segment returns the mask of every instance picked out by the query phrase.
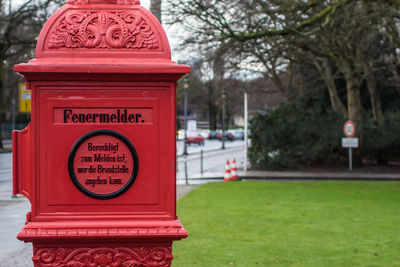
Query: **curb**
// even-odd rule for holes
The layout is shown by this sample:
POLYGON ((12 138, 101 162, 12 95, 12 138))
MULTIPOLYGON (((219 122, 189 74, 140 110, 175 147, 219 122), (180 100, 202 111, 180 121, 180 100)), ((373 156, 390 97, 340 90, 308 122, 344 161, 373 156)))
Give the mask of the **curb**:
POLYGON ((300 179, 323 180, 386 180, 400 180, 400 173, 387 173, 349 172, 291 172, 257 171, 250 171, 246 173, 242 172, 239 173, 239 177, 257 179, 300 179))
MULTIPOLYGON (((224 151, 220 148, 212 148, 214 149, 204 150, 203 149, 203 153, 209 152, 222 151, 224 151)), ((232 147, 228 147, 224 149, 226 150, 232 149, 236 148, 240 148, 242 146, 236 146, 232 147)), ((194 152, 189 154, 186 156, 196 155, 202 153, 200 152, 194 152)), ((185 156, 186 155, 181 154, 176 156, 178 157, 176 158, 181 158, 185 156)))
POLYGON ((240 178, 241 180, 252 181, 262 180, 269 181, 321 181, 383 181, 400 181, 400 178, 381 178, 361 177, 356 178, 352 177, 324 177, 320 178, 312 177, 297 177, 299 178, 291 177, 284 178, 280 177, 242 177, 240 178))
MULTIPOLYGON (((395 173, 391 174, 384 173, 386 174, 358 173, 307 173, 285 172, 256 172, 245 174, 243 172, 239 172, 239 176, 240 180, 263 181, 263 180, 290 181, 400 181, 400 174, 395 173)), ((197 176, 188 179, 191 180, 223 180, 224 174, 222 173, 211 173, 201 176, 203 177, 197 176)))

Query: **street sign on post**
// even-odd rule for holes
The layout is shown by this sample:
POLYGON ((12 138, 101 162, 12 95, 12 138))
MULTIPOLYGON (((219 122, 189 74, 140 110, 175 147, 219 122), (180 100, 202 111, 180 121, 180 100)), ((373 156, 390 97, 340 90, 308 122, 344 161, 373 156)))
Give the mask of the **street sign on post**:
POLYGON ((344 132, 345 136, 350 138, 354 136, 355 134, 355 127, 354 123, 350 120, 348 120, 344 125, 344 132))
POLYGON ((188 120, 187 123, 187 127, 188 131, 196 131, 197 129, 197 121, 195 120, 188 120))
POLYGON ((342 138, 342 147, 347 148, 357 148, 358 146, 358 139, 357 137, 355 138, 342 138))
POLYGON ((353 138, 354 135, 356 130, 355 125, 351 120, 348 120, 344 125, 343 130, 346 137, 347 138, 342 138, 342 147, 347 148, 348 148, 349 160, 349 169, 351 172, 352 168, 352 148, 357 148, 359 144, 358 143, 358 138, 353 138))
POLYGON ((26 87, 26 83, 20 83, 19 86, 19 111, 22 112, 31 112, 31 90, 27 90, 26 87))

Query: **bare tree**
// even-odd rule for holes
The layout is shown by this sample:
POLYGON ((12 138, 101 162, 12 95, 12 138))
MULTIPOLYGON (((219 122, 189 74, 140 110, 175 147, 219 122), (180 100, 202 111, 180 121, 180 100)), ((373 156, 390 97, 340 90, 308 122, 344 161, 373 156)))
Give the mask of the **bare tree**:
MULTIPOLYGON (((49 14, 57 5, 61 5, 64 1, 60 0, 36 0, 38 1, 30 0, 23 1, 20 5, 12 4, 12 0, 4 1, 0 1, 0 88, 0 112, 4 113, 9 110, 12 94, 16 91, 17 77, 12 74, 13 65, 32 57, 38 35, 49 14)), ((2 148, 2 137, 0 132, 0 148, 2 148)), ((2 122, 0 117, 0 127, 2 122)))
POLYGON ((293 85, 293 60, 299 60, 298 55, 306 53, 324 80, 330 96, 332 107, 335 111, 354 121, 358 127, 358 134, 362 140, 363 110, 361 102, 361 85, 366 81, 370 94, 373 116, 377 124, 382 123, 382 110, 374 76, 374 61, 381 56, 370 56, 371 50, 378 51, 380 34, 388 34, 385 27, 391 30, 394 47, 399 40, 398 35, 399 1, 395 0, 371 1, 349 0, 316 1, 254 0, 250 1, 228 0, 213 1, 171 0, 171 15, 176 23, 180 23, 196 37, 190 37, 185 40, 185 45, 194 43, 206 50, 222 42, 228 45, 232 57, 228 59, 238 66, 245 59, 247 64, 258 63, 265 78, 272 80, 282 93, 290 100, 298 93, 293 85), (334 80, 336 76, 333 71, 339 71, 346 81, 347 107, 338 95, 334 80))
POLYGON ((162 5, 162 1, 160 0, 151 0, 150 10, 156 17, 159 21, 160 23, 162 22, 161 9, 162 5))

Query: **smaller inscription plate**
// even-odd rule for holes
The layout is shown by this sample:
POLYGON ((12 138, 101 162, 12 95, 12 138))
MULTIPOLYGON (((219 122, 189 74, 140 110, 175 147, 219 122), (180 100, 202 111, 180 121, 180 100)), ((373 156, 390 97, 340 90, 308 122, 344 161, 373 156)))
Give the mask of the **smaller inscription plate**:
POLYGON ((70 177, 75 186, 83 193, 90 197, 100 199, 108 199, 116 197, 125 192, 133 183, 136 178, 138 170, 138 157, 135 148, 129 140, 121 134, 111 130, 102 129, 90 132, 82 136, 74 145, 71 150, 68 161, 68 169, 70 177))
POLYGON ((342 147, 347 148, 358 148, 359 142, 358 143, 358 139, 357 137, 355 138, 342 138, 342 147))

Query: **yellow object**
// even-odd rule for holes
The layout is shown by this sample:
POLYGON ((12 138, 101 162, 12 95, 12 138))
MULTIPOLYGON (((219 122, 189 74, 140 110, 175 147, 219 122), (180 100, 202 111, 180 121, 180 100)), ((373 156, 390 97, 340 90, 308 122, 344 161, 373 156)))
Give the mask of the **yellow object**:
POLYGON ((24 83, 20 83, 19 86, 19 111, 22 112, 31 112, 31 90, 26 90, 26 84, 24 83))

